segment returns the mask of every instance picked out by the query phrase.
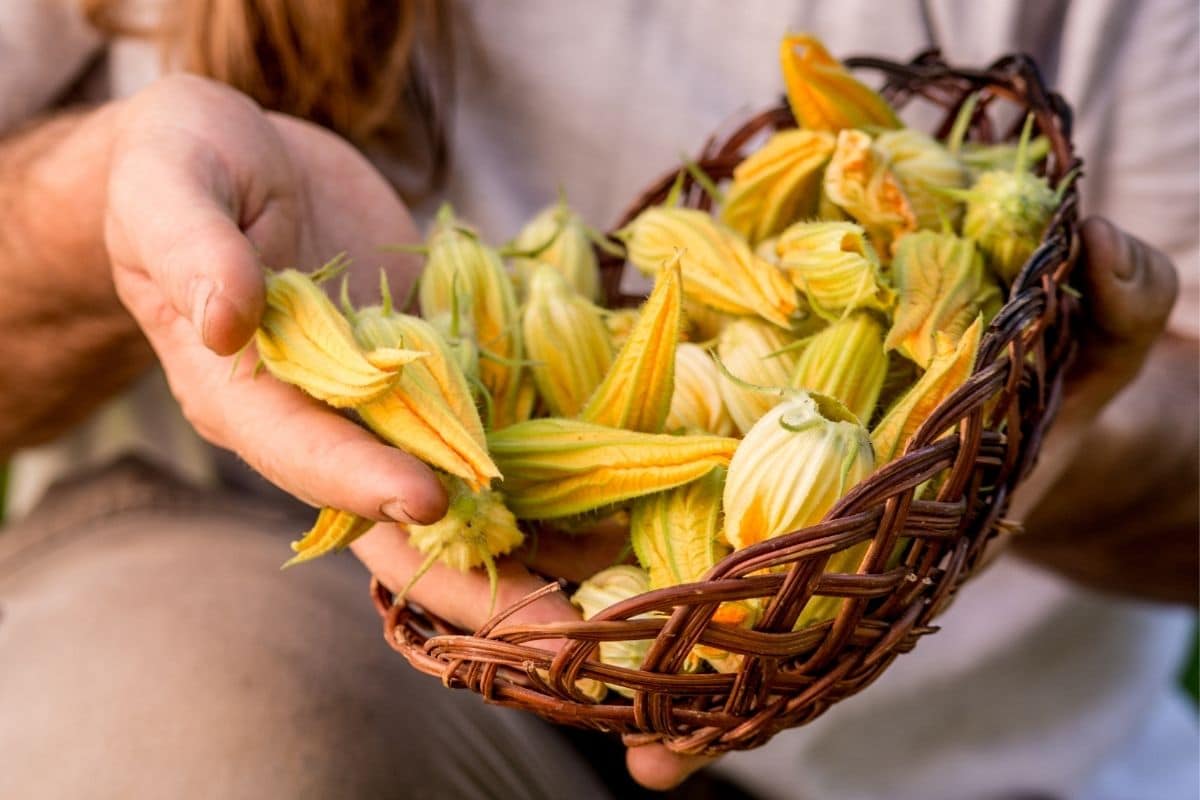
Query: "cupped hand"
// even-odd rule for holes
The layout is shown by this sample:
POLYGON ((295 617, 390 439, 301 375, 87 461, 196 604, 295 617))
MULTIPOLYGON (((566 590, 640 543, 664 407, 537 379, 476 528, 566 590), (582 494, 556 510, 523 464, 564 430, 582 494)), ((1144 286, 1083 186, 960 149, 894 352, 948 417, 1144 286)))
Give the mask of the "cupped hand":
MULTIPOLYGON (((194 77, 178 76, 161 80, 120 107, 111 151, 105 234, 117 294, 147 336, 187 419, 206 440, 235 452, 276 485, 311 504, 337 507, 382 522, 353 546, 368 568, 394 590, 406 585, 425 557, 409 546, 403 523, 432 523, 446 511, 445 491, 427 466, 296 389, 255 370, 253 347, 242 359, 235 356, 251 339, 264 310, 264 268, 313 269, 343 251, 364 269, 351 274, 351 296, 359 302, 377 299, 378 265, 388 270, 395 295, 401 296, 417 275, 418 265, 410 256, 381 253, 380 245, 418 240, 408 212, 382 177, 351 146, 319 127, 259 109, 247 98, 223 86, 194 77)), ((413 599, 464 629, 476 629, 489 615, 489 586, 482 572, 460 573, 438 564, 412 590, 413 599)), ((513 560, 501 560, 498 606, 505 607, 546 583, 513 560)), ((579 616, 560 593, 527 608, 518 618, 528 621, 572 620, 579 616)))
MULTIPOLYGON (((1088 438, 1088 433, 1107 404, 1136 378, 1163 333, 1178 293, 1178 275, 1168 256, 1101 217, 1091 217, 1081 224, 1082 254, 1072 282, 1080 291, 1084 316, 1075 331, 1079 346, 1076 359, 1066 375, 1062 406, 1041 449, 1039 465, 1015 494, 1012 515, 1022 520, 1045 499, 1056 479, 1073 466, 1088 438)), ((1086 502, 1086 498, 1056 498, 1056 502, 1086 502)), ((1149 434, 1153 427, 1147 419, 1144 426, 1149 434)))
MULTIPOLYGON (((516 555, 496 561, 500 580, 495 609, 504 609, 547 583, 539 574, 580 581, 617 562, 627 549, 628 530, 608 522, 589 532, 557 536, 548 533, 516 555)), ((432 610, 462 630, 476 630, 489 618, 490 592, 487 576, 478 570, 462 573, 437 563, 409 590, 411 600, 432 610)), ((407 545, 407 535, 400 525, 378 525, 350 546, 385 585, 393 590, 405 586, 425 558, 407 545)), ((628 749, 626 763, 631 776, 644 787, 660 791, 674 787, 713 758, 674 755, 665 745, 655 743, 628 749)), ((562 592, 545 596, 508 617, 501 625, 579 620, 579 612, 571 606, 562 592)), ((564 642, 558 638, 529 643, 555 652, 564 642)))
POLYGON ((1178 290, 1178 278, 1168 256, 1101 219, 1093 218, 1083 224, 1084 261, 1077 281, 1086 315, 1077 333, 1081 351, 1067 377, 1062 408, 1042 450, 1038 466, 1014 497, 1012 516, 1026 523, 1025 533, 1012 539, 1014 553, 1095 589, 1148 600, 1195 605, 1200 550, 1195 539, 1199 456, 1197 449, 1197 365, 1200 361, 1195 339, 1163 333, 1178 290))
MULTIPOLYGON (((381 176, 351 146, 321 128, 280 115, 265 114, 245 97, 219 84, 183 76, 163 79, 129 101, 121 111, 112 151, 105 236, 118 294, 149 339, 188 421, 210 442, 233 451, 278 486, 313 505, 330 505, 382 522, 353 546, 370 570, 394 590, 406 585, 425 557, 409 545, 402 523, 431 523, 444 514, 446 499, 442 486, 423 462, 376 439, 372 434, 297 389, 255 370, 253 351, 239 359, 234 355, 250 341, 264 308, 264 267, 312 269, 343 250, 365 269, 351 273, 351 295, 356 302, 377 301, 378 265, 388 270, 397 297, 415 279, 419 266, 410 256, 380 253, 380 245, 418 239, 407 211, 381 176)), ((412 590, 413 599, 464 629, 476 629, 489 615, 489 586, 482 572, 460 573, 438 564, 412 590)), ((514 560, 501 561, 498 607, 504 607, 545 584, 514 560)), ((564 595, 555 594, 526 609, 519 619, 545 621, 578 619, 564 595)))
POLYGON ((377 520, 432 522, 445 511, 445 494, 429 467, 400 450, 384 445, 366 431, 299 391, 255 370, 254 354, 236 361, 232 356, 250 341, 264 308, 264 267, 312 269, 345 250, 361 268, 351 276, 354 291, 377 285, 377 266, 387 268, 400 292, 414 280, 418 267, 408 256, 381 254, 380 245, 417 239, 410 216, 385 180, 351 146, 325 130, 291 118, 265 113, 243 95, 213 82, 187 76, 165 77, 129 100, 120 108, 111 153, 105 232, 117 293, 146 335, 188 420, 204 438, 237 454, 276 485, 313 505, 331 505, 377 520))

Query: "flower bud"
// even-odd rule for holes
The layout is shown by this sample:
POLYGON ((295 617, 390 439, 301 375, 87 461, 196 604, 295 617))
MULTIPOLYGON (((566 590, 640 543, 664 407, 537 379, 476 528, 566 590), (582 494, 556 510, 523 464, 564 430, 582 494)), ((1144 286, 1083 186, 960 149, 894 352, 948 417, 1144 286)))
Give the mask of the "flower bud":
MULTIPOLYGON (((780 404, 757 423, 740 444, 729 469, 724 498, 727 539, 738 549, 819 523, 841 498, 875 469, 875 459, 868 432, 846 408, 835 399, 815 393, 799 392, 780 404)), ((802 609, 797 629, 835 613, 839 599, 815 596, 802 609)), ((860 560, 865 551, 859 545, 834 554, 825 571, 841 571, 848 564, 860 560)))
POLYGON ((728 462, 738 442, 734 439, 708 435, 684 435, 650 434, 558 418, 542 418, 518 423, 488 435, 489 448, 504 477, 504 489, 509 507, 521 519, 545 519, 572 516, 685 484, 728 462))
MULTIPOLYGON (((1028 167, 1032 160, 1030 140, 1034 117, 1029 114, 1022 132, 1011 171, 992 170, 982 173, 968 190, 956 194, 967 202, 962 234, 976 241, 991 267, 1007 283, 1011 283, 1039 245, 1046 228, 1061 198, 1049 185, 1045 178, 1032 173, 1028 167)), ((1060 192, 1069 184, 1070 176, 1060 185, 1060 192)))
POLYGON ((839 133, 835 150, 824 176, 824 189, 829 199, 865 228, 877 250, 886 257, 890 257, 892 244, 896 239, 918 227, 918 220, 909 199, 896 175, 889 166, 887 157, 873 146, 870 135, 858 130, 844 130, 839 133))
POLYGON ((419 297, 423 313, 428 316, 460 309, 468 310, 480 349, 480 378, 491 398, 491 427, 500 428, 516 419, 523 352, 520 339, 520 321, 511 282, 496 251, 484 244, 474 232, 464 227, 446 205, 439 214, 428 240, 428 258, 420 280, 419 297))
POLYGON ((597 258, 588 229, 580 217, 562 202, 541 211, 519 232, 512 244, 515 249, 532 252, 531 256, 514 260, 519 284, 528 291, 530 273, 536 264, 548 264, 557 270, 576 293, 594 303, 600 300, 600 278, 597 258))
POLYGON ((887 348, 896 350, 923 368, 928 367, 935 353, 935 334, 940 333, 956 342, 981 312, 985 325, 999 309, 1002 303, 1000 287, 985 265, 973 241, 952 235, 923 231, 907 236, 899 242, 891 274, 899 294, 893 324, 886 341, 887 348))
POLYGON ((973 369, 980 342, 983 325, 982 317, 978 317, 958 339, 939 333, 935 335, 935 351, 928 367, 917 381, 888 411, 870 434, 879 465, 885 465, 903 453, 908 441, 942 401, 965 382, 973 369))
POLYGON ((763 414, 780 402, 780 392, 762 391, 755 387, 780 388, 789 386, 796 367, 797 356, 794 350, 786 349, 797 342, 793 337, 773 326, 752 318, 741 318, 729 323, 717 339, 717 355, 729 374, 722 374, 719 383, 720 395, 730 416, 740 432, 747 432, 763 414))
POLYGON ((848 310, 869 309, 885 312, 894 304, 895 294, 882 277, 878 255, 866 238, 862 227, 850 222, 812 222, 793 225, 780 236, 777 246, 780 253, 780 266, 807 298, 812 310, 822 317, 832 320, 840 319, 848 310))
POLYGON ((736 550, 820 522, 839 499, 873 470, 875 461, 869 436, 851 413, 835 399, 797 391, 758 420, 739 445, 729 467, 723 498, 726 517, 725 535, 736 550))
POLYGON ((684 342, 677 346, 675 356, 675 384, 665 428, 667 432, 701 431, 722 436, 729 436, 735 434, 735 427, 720 393, 721 373, 709 353, 698 345, 684 342))
POLYGON ((629 262, 647 275, 654 274, 679 251, 683 251, 682 262, 685 294, 690 299, 729 314, 760 316, 780 327, 788 328, 789 318, 798 308, 795 290, 778 269, 754 254, 745 240, 734 231, 701 211, 682 208, 653 207, 644 211, 617 235, 626 242, 629 262))
POLYGON ((504 505, 501 493, 487 489, 472 494, 462 482, 452 482, 454 486, 446 515, 439 521, 429 525, 408 525, 409 543, 425 555, 437 550, 441 563, 463 572, 484 565, 488 558, 507 554, 522 544, 524 538, 513 515, 504 505))
MULTIPOLYGON (((590 619, 611 606, 649 591, 651 587, 649 577, 645 571, 632 565, 618 565, 603 570, 584 581, 571 598, 571 602, 581 610, 585 619, 590 619)), ((601 642, 598 647, 601 663, 633 670, 639 670, 654 639, 601 642)), ((609 688, 626 697, 634 697, 634 692, 619 685, 607 684, 609 688)), ((654 613, 646 613, 630 618, 635 619, 653 617, 654 613)), ((586 691, 589 687, 579 686, 586 691)))
POLYGON ((387 346, 365 352, 355 340, 350 325, 312 278, 303 273, 291 269, 269 275, 266 282, 266 308, 254 338, 258 354, 270 373, 334 407, 345 408, 358 406, 383 394, 400 378, 402 367, 428 355, 422 351, 387 346))
POLYGON ((1008 172, 990 171, 982 174, 966 193, 967 205, 962 234, 974 240, 986 255, 991 266, 1007 283, 1011 283, 1036 249, 1059 200, 1043 177, 1026 172, 1008 172))
POLYGON ((568 417, 577 415, 603 379, 613 359, 613 350, 600 309, 573 291, 556 269, 548 265, 538 265, 529 275, 528 296, 522 318, 522 330, 527 357, 532 361, 531 370, 540 395, 552 415, 568 417))
POLYGON ((842 402, 865 426, 875 409, 888 367, 888 358, 884 349, 884 325, 873 313, 859 311, 852 313, 816 334, 806 343, 798 358, 795 372, 790 385, 794 388, 830 396, 842 402))
POLYGON ((882 132, 874 140, 873 145, 887 160, 891 170, 898 179, 916 218, 918 229, 941 230, 944 222, 955 226, 962 212, 958 201, 939 190, 966 186, 967 172, 963 164, 940 142, 914 128, 882 132))
POLYGON ((780 59, 789 102, 794 116, 801 128, 835 132, 845 128, 871 127, 900 128, 901 122, 887 102, 878 94, 853 77, 841 62, 834 58, 816 38, 807 34, 789 34, 783 38, 780 49, 780 59))
POLYGON ((682 292, 679 253, 659 272, 653 290, 641 308, 638 319, 605 376, 580 413, 580 419, 596 424, 654 433, 661 432, 669 411, 674 385, 675 347, 679 341, 682 325, 682 292))
POLYGON ((795 221, 813 217, 816 213, 821 186, 822 172, 833 151, 835 138, 830 132, 809 130, 786 130, 774 134, 762 148, 753 153, 735 168, 732 181, 721 214, 722 220, 754 245, 765 238, 774 235, 795 221))
POLYGON ((491 586, 491 600, 494 608, 498 581, 494 558, 509 553, 521 545, 525 539, 513 515, 505 505, 501 493, 486 489, 474 493, 459 479, 443 479, 449 499, 447 512, 441 520, 431 525, 407 525, 409 544, 428 557, 401 594, 406 594, 432 564, 437 561, 463 573, 481 566, 487 569, 491 586))
POLYGON ((406 369, 392 389, 355 409, 368 427, 383 439, 432 465, 464 480, 474 489, 481 489, 501 474, 488 454, 483 428, 470 387, 449 347, 433 326, 421 319, 376 306, 355 313, 354 334, 358 341, 368 346, 418 345, 431 355, 420 363, 420 369, 406 369))

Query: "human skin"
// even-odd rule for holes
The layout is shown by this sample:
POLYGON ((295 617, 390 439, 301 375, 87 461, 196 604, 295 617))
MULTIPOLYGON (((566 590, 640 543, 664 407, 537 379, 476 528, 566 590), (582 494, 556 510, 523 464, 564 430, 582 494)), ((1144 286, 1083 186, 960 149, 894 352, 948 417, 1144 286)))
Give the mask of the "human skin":
MULTIPOLYGON (((264 307, 263 267, 313 268, 342 250, 368 269, 352 274, 353 287, 364 299, 382 263, 401 294, 420 267, 410 256, 382 253, 378 246, 419 238, 403 203, 363 157, 335 135, 299 120, 263 112, 243 96, 218 84, 188 76, 171 76, 127 100, 38 122, 0 144, 0 325, 0 457, 62 433, 158 361, 187 418, 204 439, 235 452, 275 484, 309 503, 346 509, 381 523, 352 547, 364 564, 391 588, 403 586, 424 559, 408 545, 404 524, 435 521, 445 510, 445 494, 430 469, 297 390, 253 371, 254 358, 232 358, 249 341, 264 307)), ((1061 419, 1018 511, 1034 522, 1053 512, 1054 546, 1021 545, 1021 553, 1084 581, 1144 597, 1190 602, 1195 597, 1195 448, 1171 464, 1185 513, 1155 526, 1115 524, 1110 538, 1071 528, 1072 509, 1087 507, 1087 488, 1116 479, 1096 472, 1122 462, 1097 458, 1107 441, 1089 436, 1104 405, 1136 376, 1162 331, 1176 291, 1176 274, 1165 255, 1095 218, 1083 225, 1082 285, 1088 312, 1080 361, 1071 376, 1061 419), (1140 541, 1145 570, 1131 575, 1116 556, 1140 541), (1087 476, 1071 489, 1063 475, 1087 476)), ((413 599, 466 630, 479 626, 489 606, 487 577, 436 566, 411 590, 413 599)), ((637 780, 651 788, 671 787, 706 761, 674 756, 659 744, 631 749, 627 765, 637 780)), ((544 583, 518 558, 501 562, 498 604, 505 605, 544 583)), ((1196 416, 1194 405, 1138 421, 1137 442, 1177 442, 1181 415, 1196 416)), ((522 620, 570 619, 576 614, 559 592, 523 610, 522 620)), ((1119 478, 1130 493, 1155 496, 1157 470, 1123 472, 1119 478)), ((1175 342, 1162 358, 1195 365, 1195 344, 1175 342)), ((611 563, 611 553, 596 547, 596 568, 611 563)), ((553 573, 551 547, 536 566, 553 573)))

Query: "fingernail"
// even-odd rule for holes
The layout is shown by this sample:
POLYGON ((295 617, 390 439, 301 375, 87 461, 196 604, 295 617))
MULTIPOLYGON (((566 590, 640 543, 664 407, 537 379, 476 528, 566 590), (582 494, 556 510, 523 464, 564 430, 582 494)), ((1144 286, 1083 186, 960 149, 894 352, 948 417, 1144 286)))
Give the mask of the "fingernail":
POLYGON ((1139 244, 1135 238, 1117 232, 1122 239, 1121 256, 1113 266, 1113 274, 1122 281, 1131 281, 1138 273, 1140 266, 1140 259, 1139 244))
POLYGON ((224 339, 228 339, 232 331, 239 330, 245 323, 245 317, 237 306, 220 294, 214 294, 210 299, 205 310, 204 325, 202 332, 202 339, 209 348, 215 349, 221 346, 220 342, 224 339))
POLYGON ((189 290, 190 318, 196 331, 204 339, 205 322, 208 311, 208 305, 213 296, 215 287, 211 280, 205 276, 200 275, 193 277, 189 290))
POLYGON ((419 524, 418 520, 408 513, 404 505, 403 501, 398 498, 394 498, 383 503, 380 508, 381 514, 391 520, 403 524, 419 524))
POLYGON ((1104 235, 1107 240, 1109 250, 1111 274, 1120 281, 1129 281, 1136 275, 1138 267, 1137 258, 1137 242, 1105 217, 1098 218, 1105 230, 1104 235))

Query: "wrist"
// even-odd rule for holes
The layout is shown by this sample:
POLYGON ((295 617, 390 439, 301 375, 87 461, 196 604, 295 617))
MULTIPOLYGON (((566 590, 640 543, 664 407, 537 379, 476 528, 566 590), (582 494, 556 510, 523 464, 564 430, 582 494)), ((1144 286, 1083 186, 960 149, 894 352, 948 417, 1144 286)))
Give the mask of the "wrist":
POLYGON ((88 111, 67 112, 35 124, 0 141, 0 280, 6 289, 0 300, 0 362, 6 363, 9 380, 0 379, 0 460, 17 448, 45 441, 77 422, 151 364, 151 353, 137 325, 117 299, 104 240, 104 214, 115 106, 106 106, 88 111))
MULTIPOLYGON (((3 144, 4 173, 12 175, 11 210, 6 229, 11 262, 18 266, 14 279, 26 290, 50 299, 65 313, 109 318, 112 323, 136 333, 136 325, 121 305, 113 285, 104 234, 104 223, 109 169, 120 104, 110 103, 90 110, 66 112, 3 144)), ((41 313, 53 313, 54 309, 42 308, 41 313)))

